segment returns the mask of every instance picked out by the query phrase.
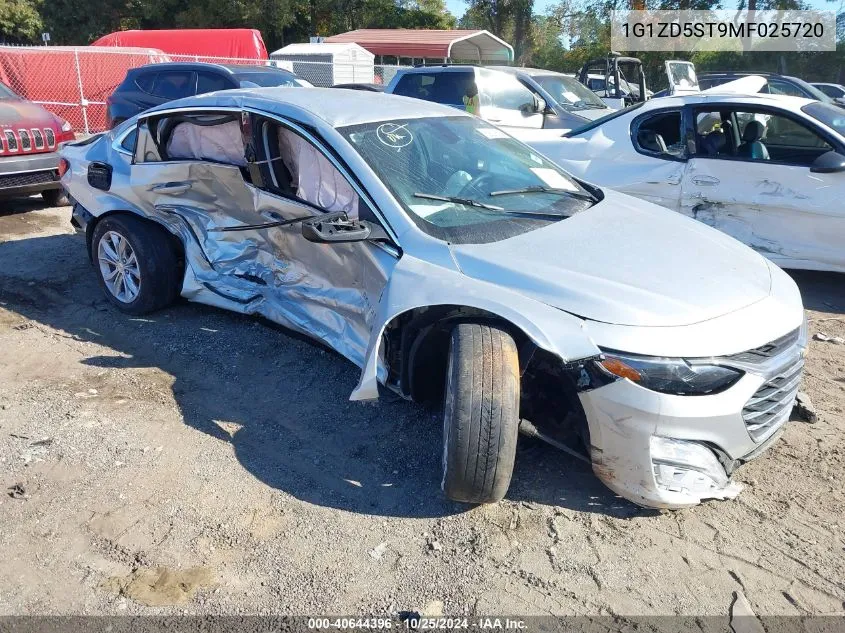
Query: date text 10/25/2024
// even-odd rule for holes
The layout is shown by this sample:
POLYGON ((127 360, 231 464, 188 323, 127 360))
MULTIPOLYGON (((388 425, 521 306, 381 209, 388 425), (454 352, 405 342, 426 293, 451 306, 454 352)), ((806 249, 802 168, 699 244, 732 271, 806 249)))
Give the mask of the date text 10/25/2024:
POLYGON ((527 630, 526 622, 518 618, 500 617, 431 617, 421 616, 414 613, 400 618, 396 622, 391 618, 308 618, 307 627, 314 630, 343 629, 347 630, 362 629, 388 630, 394 628, 419 631, 426 630, 474 629, 483 630, 527 630))

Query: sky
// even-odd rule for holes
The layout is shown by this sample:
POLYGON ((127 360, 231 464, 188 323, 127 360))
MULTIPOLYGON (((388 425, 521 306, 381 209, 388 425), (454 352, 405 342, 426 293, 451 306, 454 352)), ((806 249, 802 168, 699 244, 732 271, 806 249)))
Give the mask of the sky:
MULTIPOLYGON (((813 9, 824 10, 842 10, 845 4, 845 0, 839 0, 832 2, 825 0, 806 0, 813 9)), ((462 0, 446 0, 446 5, 449 11, 454 15, 459 18, 463 15, 467 7, 467 3, 462 0)), ((534 0, 534 14, 544 14, 549 7, 558 3, 554 0, 534 0)), ((728 8, 734 4, 728 0, 724 5, 728 8)))

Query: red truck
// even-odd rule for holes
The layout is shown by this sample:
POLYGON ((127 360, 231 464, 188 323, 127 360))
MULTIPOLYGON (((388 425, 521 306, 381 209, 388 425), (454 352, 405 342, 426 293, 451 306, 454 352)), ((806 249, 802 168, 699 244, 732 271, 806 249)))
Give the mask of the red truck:
POLYGON ((0 197, 5 197, 40 193, 47 203, 54 206, 64 201, 64 193, 60 183, 58 148, 60 143, 75 139, 72 128, 67 122, 37 104, 24 100, 4 84, 0 82, 0 197))

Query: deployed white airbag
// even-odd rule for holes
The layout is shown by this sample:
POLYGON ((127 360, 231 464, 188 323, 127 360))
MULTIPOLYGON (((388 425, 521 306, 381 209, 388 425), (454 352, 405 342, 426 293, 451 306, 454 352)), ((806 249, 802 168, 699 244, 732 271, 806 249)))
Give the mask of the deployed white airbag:
POLYGON ((203 126, 187 122, 183 122, 176 125, 168 141, 167 150, 168 155, 171 159, 210 160, 237 166, 246 166, 245 151, 240 125, 236 120, 217 125, 203 126))
POLYGON ((331 162, 310 143, 295 133, 283 128, 279 130, 279 144, 282 157, 292 177, 292 186, 296 188, 296 196, 330 212, 343 211, 351 218, 358 218, 358 196, 350 184, 338 171, 331 162))

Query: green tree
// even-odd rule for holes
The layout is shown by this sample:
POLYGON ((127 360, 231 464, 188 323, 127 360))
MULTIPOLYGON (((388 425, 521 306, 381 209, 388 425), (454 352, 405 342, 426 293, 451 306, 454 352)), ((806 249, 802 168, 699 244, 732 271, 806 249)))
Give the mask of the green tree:
POLYGON ((40 34, 43 28, 43 23, 36 4, 33 0, 0 0, 0 41, 6 43, 25 44, 40 41, 40 34))

